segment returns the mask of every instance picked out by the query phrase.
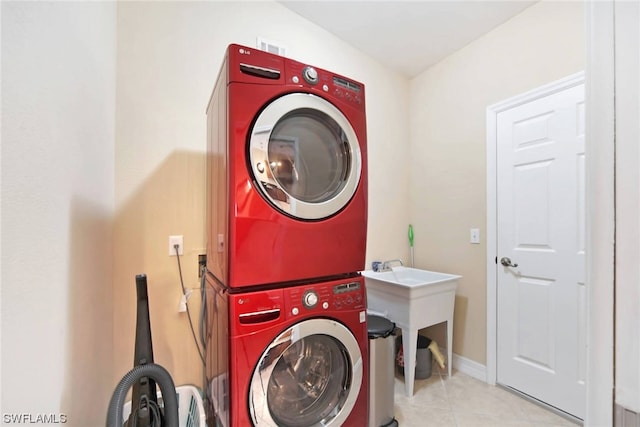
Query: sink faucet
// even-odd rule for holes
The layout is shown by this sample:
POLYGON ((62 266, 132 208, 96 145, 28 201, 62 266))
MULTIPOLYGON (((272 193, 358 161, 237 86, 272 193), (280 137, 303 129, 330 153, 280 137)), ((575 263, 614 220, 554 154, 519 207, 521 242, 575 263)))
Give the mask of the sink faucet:
POLYGON ((403 265, 403 264, 402 260, 398 259, 394 259, 392 260, 384 261, 381 266, 379 271, 383 272, 392 270, 391 269, 390 264, 393 263, 399 263, 402 267, 403 265))

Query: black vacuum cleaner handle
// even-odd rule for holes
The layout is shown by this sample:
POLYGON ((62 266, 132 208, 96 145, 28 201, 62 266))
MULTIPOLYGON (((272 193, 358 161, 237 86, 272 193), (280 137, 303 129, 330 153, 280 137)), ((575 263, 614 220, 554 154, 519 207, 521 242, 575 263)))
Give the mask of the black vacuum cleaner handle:
POLYGON ((147 284, 147 279, 146 274, 139 274, 135 276, 136 281, 136 285, 137 295, 138 300, 144 300, 148 301, 147 284))
MULTIPOLYGON (((145 274, 138 274, 136 278, 137 304, 136 334, 135 339, 134 368, 145 365, 154 363, 149 311, 147 284, 147 278, 145 274)), ((156 382, 152 377, 143 377, 133 385, 132 398, 132 410, 129 419, 128 426, 151 426, 154 421, 153 416, 149 410, 140 411, 136 413, 135 409, 142 403, 143 406, 148 406, 146 402, 151 404, 157 406, 156 382)))
POLYGON ((145 274, 140 274, 136 276, 137 304, 136 337, 135 341, 134 366, 136 366, 154 362, 150 322, 147 286, 147 278, 145 274))

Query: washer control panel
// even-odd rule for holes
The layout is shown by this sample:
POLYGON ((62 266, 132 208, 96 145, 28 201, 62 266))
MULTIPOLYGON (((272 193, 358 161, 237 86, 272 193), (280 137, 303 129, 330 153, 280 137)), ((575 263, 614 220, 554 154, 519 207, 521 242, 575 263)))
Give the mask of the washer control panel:
POLYGON ((350 307, 355 305, 359 305, 363 303, 363 293, 361 289, 362 285, 358 282, 354 281, 345 284, 334 286, 334 306, 339 309, 343 307, 350 307))
POLYGON ((348 279, 332 283, 303 285, 284 289, 285 313, 288 317, 293 317, 302 316, 310 314, 322 314, 323 312, 347 310, 361 309, 365 309, 366 304, 364 286, 361 279, 348 279))

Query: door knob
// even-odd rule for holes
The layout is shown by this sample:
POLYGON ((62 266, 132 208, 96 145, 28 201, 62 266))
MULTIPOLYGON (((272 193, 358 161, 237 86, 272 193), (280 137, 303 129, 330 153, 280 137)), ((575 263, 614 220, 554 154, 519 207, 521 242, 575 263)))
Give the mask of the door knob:
POLYGON ((509 257, 502 257, 500 261, 501 264, 506 267, 517 267, 518 265, 517 263, 513 263, 509 257))

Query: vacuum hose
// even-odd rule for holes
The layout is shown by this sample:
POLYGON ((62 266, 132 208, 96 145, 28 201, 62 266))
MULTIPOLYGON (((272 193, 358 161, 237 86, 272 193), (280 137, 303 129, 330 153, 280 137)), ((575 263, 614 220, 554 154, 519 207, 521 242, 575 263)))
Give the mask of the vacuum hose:
POLYGON ((136 366, 123 377, 115 389, 110 401, 108 411, 106 427, 122 427, 123 421, 123 407, 127 392, 132 385, 141 378, 146 377, 150 377, 157 381, 157 383, 161 390, 164 402, 164 419, 165 423, 162 427, 179 427, 179 421, 178 402, 174 383, 170 375, 166 369, 159 365, 151 363, 148 364, 136 366))

